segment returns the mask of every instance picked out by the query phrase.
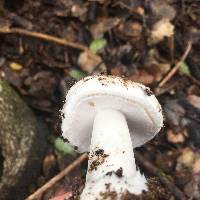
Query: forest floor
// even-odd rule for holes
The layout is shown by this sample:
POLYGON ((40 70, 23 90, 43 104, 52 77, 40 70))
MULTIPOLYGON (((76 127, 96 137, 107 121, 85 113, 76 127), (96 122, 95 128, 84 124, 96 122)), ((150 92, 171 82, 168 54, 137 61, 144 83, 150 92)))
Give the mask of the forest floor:
MULTIPOLYGON (((18 92, 29 106, 35 111, 36 115, 42 117, 48 125, 50 132, 48 149, 41 168, 41 173, 37 180, 30 187, 30 194, 49 180, 80 156, 69 147, 65 146, 60 138, 61 133, 59 111, 62 107, 66 91, 77 81, 87 75, 100 74, 106 74, 120 76, 149 86, 154 92, 162 106, 165 117, 165 126, 155 139, 142 147, 136 149, 136 159, 140 167, 147 177, 157 176, 175 199, 200 199, 200 58, 199 54, 200 48, 200 1, 190 0, 146 0, 142 1, 138 0, 51 0, 18 0, 14 1, 6 0, 5 3, 0 3, 0 76, 5 78, 18 92)), ((86 174, 87 164, 86 159, 64 178, 56 183, 39 198, 44 200, 71 191, 71 185, 86 174)))

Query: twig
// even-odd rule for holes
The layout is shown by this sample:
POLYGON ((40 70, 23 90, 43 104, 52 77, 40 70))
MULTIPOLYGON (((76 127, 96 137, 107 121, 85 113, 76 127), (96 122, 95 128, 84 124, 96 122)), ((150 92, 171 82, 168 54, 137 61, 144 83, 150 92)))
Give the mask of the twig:
POLYGON ((136 152, 135 155, 135 157, 140 163, 143 167, 155 176, 158 176, 162 184, 168 188, 169 190, 177 199, 182 200, 186 200, 186 198, 185 196, 180 189, 173 184, 162 171, 162 174, 159 169, 143 157, 140 153, 136 152))
POLYGON ((174 35, 172 35, 172 36, 168 38, 168 44, 170 52, 170 55, 171 63, 174 63, 174 35))
POLYGON ((164 78, 159 84, 158 87, 161 87, 165 85, 167 81, 169 81, 171 78, 176 72, 179 68, 182 62, 184 62, 184 61, 187 57, 192 47, 192 41, 189 41, 187 45, 186 49, 180 60, 172 69, 164 78))
POLYGON ((200 86, 200 81, 195 78, 191 75, 186 76, 188 77, 196 84, 200 86))
POLYGON ((40 196, 46 191, 50 188, 56 183, 63 178, 70 172, 78 165, 82 162, 87 158, 87 154, 86 153, 82 155, 68 166, 62 171, 54 177, 51 179, 45 184, 40 188, 37 190, 35 192, 25 199, 26 200, 34 200, 38 199, 39 195, 40 196))
POLYGON ((166 86, 162 88, 155 88, 154 94, 157 96, 155 97, 157 97, 166 93, 167 92, 168 92, 174 88, 178 85, 180 84, 183 79, 184 78, 181 78, 177 80, 168 86, 166 88, 166 86))
POLYGON ((89 51, 89 49, 85 46, 84 45, 69 41, 65 40, 66 39, 61 39, 57 37, 42 33, 32 31, 24 30, 26 29, 16 28, 0 28, 0 34, 18 34, 27 36, 41 39, 47 41, 55 43, 62 45, 67 46, 78 49, 85 51, 89 51))

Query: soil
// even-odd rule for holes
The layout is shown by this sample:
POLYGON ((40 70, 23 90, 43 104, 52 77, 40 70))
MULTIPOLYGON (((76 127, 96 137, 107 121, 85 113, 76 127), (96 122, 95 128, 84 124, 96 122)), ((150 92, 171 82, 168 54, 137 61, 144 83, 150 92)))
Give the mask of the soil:
POLYGON ((102 149, 98 149, 93 152, 90 152, 89 157, 91 161, 91 163, 89 163, 89 168, 88 170, 90 171, 97 170, 98 166, 99 166, 105 162, 105 160, 109 155, 104 153, 104 150, 102 149))
MULTIPOLYGON (((158 179, 156 178, 152 178, 148 179, 148 185, 149 191, 147 192, 143 192, 143 194, 141 195, 134 195, 127 192, 123 194, 122 195, 120 200, 156 200, 154 199, 163 200, 168 200, 170 199, 170 195, 161 185, 158 179)), ((101 200, 106 199, 116 199, 117 194, 116 193, 115 191, 111 191, 110 189, 110 185, 108 183, 107 187, 107 191, 101 195, 101 200)), ((80 187, 81 189, 80 182, 81 182, 79 179, 79 185, 75 184, 73 188, 73 197, 69 199, 73 200, 77 200, 79 199, 80 191, 80 187)))
MULTIPOLYGON (((200 2, 189 0, 180 1, 176 0, 143 0, 95 0, 91 1, 83 0, 39 0, 35 1, 23 0, 5 0, 0 2, 0 76, 16 89, 18 93, 37 115, 43 118, 50 130, 49 141, 54 137, 59 137, 61 132, 60 127, 61 116, 59 111, 62 107, 65 94, 70 87, 83 76, 97 74, 106 74, 124 77, 129 80, 142 83, 150 87, 152 91, 146 91, 147 96, 155 93, 162 106, 165 117, 165 126, 157 137, 137 150, 142 155, 142 159, 151 163, 160 173, 139 161, 138 165, 149 179, 157 173, 160 181, 162 179, 160 174, 165 174, 172 187, 168 187, 161 181, 164 188, 171 198, 180 199, 174 188, 178 188, 183 196, 187 199, 200 199, 200 145, 199 141, 200 135, 200 59, 199 55, 200 45, 200 2), (179 69, 163 85, 162 81, 166 76, 180 61, 179 69), (55 36, 58 40, 50 38, 47 36, 55 36), (93 54, 87 53, 89 47, 93 54), (36 33, 42 33, 47 35, 41 35, 36 33), (192 44, 190 49, 188 44, 192 44)), ((51 142, 49 142, 46 157, 43 161, 40 175, 36 181, 28 186, 30 194, 69 164, 76 158, 70 155, 60 158, 51 142)), ((80 171, 87 170, 87 161, 80 168, 76 169, 67 177, 46 192, 40 199, 45 200, 71 190, 71 186, 75 181, 75 177, 82 178, 80 171)), ((0 175, 2 170, 1 150, 0 152, 0 175)))

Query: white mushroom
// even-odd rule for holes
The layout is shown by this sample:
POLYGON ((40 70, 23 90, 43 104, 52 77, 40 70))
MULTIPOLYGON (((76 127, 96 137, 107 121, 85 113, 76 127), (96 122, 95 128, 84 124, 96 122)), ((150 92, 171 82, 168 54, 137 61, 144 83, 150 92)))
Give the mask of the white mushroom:
POLYGON ((161 107, 157 100, 148 87, 134 82, 122 80, 122 78, 110 76, 91 76, 80 81, 71 88, 66 97, 66 101, 62 112, 64 116, 62 124, 63 137, 68 139, 70 143, 78 147, 79 152, 90 152, 89 155, 88 167, 85 187, 81 195, 81 200, 110 199, 109 192, 115 195, 115 199, 120 199, 123 194, 128 192, 137 195, 141 194, 143 190, 148 190, 145 177, 137 170, 134 157, 133 148, 140 146, 154 137, 159 131, 163 125, 163 119, 161 107))

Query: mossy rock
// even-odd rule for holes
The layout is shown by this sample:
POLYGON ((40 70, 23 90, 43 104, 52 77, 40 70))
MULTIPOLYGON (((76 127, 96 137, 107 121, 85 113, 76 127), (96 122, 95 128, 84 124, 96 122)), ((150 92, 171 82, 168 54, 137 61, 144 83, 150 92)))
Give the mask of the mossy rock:
POLYGON ((8 200, 10 199, 21 200, 25 198, 29 189, 30 184, 35 182, 37 176, 41 166, 41 162, 46 148, 47 128, 38 121, 31 110, 20 97, 10 85, 0 78, 0 200, 8 200))

